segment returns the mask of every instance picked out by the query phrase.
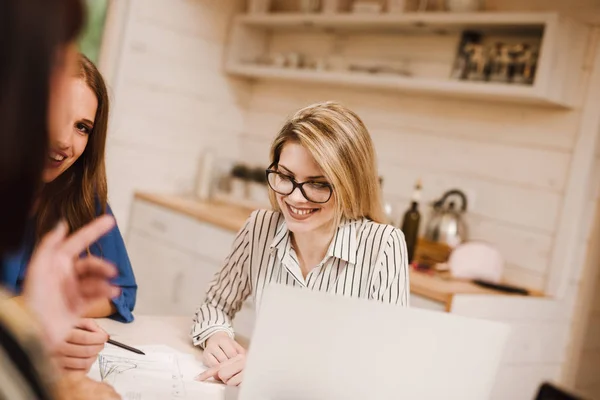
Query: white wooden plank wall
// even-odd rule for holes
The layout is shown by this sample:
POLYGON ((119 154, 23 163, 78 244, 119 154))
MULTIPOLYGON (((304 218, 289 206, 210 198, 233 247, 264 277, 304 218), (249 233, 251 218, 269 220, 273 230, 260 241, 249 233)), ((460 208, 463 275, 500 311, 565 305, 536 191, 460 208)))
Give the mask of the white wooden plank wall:
POLYGON ((212 148, 222 156, 237 157, 237 137, 242 131, 244 105, 248 97, 248 84, 224 76, 221 65, 231 16, 241 9, 242 1, 200 0, 131 0, 121 57, 119 61, 117 82, 113 90, 113 112, 107 152, 107 162, 110 202, 123 229, 126 225, 134 190, 187 193, 192 191, 200 157, 206 148, 212 148))
POLYGON ((588 23, 600 24, 600 3, 596 0, 525 0, 485 0, 486 9, 491 10, 522 11, 542 11, 555 10, 560 12, 580 19, 588 23))

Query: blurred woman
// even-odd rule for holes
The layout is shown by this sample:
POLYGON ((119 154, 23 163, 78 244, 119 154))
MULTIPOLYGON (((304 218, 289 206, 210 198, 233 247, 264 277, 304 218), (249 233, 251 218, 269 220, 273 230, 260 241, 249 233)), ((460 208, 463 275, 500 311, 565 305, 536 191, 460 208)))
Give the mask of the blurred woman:
MULTIPOLYGON (((39 191, 44 163, 48 153, 48 133, 61 128, 68 119, 69 92, 67 83, 76 65, 77 50, 74 41, 83 23, 82 6, 78 0, 3 0, 0 4, 0 127, 0 258, 18 246, 23 237, 35 194, 39 191)), ((57 375, 47 355, 56 350, 83 313, 95 302, 118 295, 119 289, 111 286, 107 280, 116 276, 116 268, 96 257, 77 257, 89 246, 114 226, 114 220, 106 215, 67 237, 68 225, 61 222, 41 239, 31 259, 21 297, 17 300, 0 292, 0 399, 120 398, 109 386, 91 381, 82 375, 57 375)))

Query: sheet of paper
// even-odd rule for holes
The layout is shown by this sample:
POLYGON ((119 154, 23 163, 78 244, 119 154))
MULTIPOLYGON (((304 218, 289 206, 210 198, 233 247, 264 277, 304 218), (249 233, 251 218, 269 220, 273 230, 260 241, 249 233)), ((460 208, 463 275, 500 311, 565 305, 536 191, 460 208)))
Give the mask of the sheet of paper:
POLYGON ((195 377, 206 369, 201 362, 196 360, 193 355, 183 353, 166 346, 160 345, 139 347, 146 355, 139 355, 108 344, 105 349, 100 353, 97 361, 92 368, 89 374, 91 378, 108 383, 126 400, 167 400, 171 399, 178 400, 196 398, 200 395, 214 395, 210 398, 221 398, 224 390, 224 385, 213 382, 205 383, 194 381, 195 377))

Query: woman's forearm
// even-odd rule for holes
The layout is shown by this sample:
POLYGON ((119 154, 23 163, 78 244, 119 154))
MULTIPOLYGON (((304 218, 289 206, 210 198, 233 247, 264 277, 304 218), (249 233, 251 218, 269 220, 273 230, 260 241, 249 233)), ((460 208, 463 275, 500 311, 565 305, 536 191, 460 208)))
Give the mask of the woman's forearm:
POLYGON ((107 299, 101 299, 92 304, 90 308, 85 313, 84 317, 91 318, 98 318, 107 317, 114 314, 117 310, 115 306, 111 300, 107 299))

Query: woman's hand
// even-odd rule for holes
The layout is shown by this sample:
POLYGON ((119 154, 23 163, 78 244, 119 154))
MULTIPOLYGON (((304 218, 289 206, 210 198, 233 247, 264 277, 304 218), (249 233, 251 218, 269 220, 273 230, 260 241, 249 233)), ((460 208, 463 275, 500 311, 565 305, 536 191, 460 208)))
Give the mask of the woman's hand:
POLYGON ((209 369, 196 377, 196 380, 201 381, 205 381, 211 378, 221 381, 227 385, 232 386, 236 386, 240 385, 243 379, 243 371, 245 367, 246 358, 246 354, 238 354, 237 356, 209 369))
POLYGON ((213 334, 207 339, 205 348, 203 354, 203 363, 210 368, 218 365, 241 354, 245 354, 246 350, 242 346, 229 336, 226 332, 221 331, 213 334))
POLYGON ((103 350, 105 344, 109 337, 107 333, 101 328, 97 324, 93 319, 81 319, 75 328, 72 329, 66 340, 58 349, 56 356, 57 361, 60 366, 67 370, 79 370, 87 373, 96 359, 99 352, 103 350))
POLYGON ((23 298, 29 309, 33 311, 41 325, 48 349, 53 353, 63 343, 69 332, 92 302, 102 298, 112 298, 118 296, 120 289, 110 285, 109 280, 118 274, 116 268, 102 259, 90 256, 79 258, 81 253, 99 238, 113 228, 115 221, 110 215, 98 218, 67 238, 68 228, 63 221, 56 228, 44 236, 34 253, 29 266, 24 285, 23 298))

